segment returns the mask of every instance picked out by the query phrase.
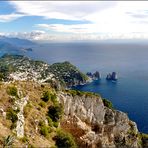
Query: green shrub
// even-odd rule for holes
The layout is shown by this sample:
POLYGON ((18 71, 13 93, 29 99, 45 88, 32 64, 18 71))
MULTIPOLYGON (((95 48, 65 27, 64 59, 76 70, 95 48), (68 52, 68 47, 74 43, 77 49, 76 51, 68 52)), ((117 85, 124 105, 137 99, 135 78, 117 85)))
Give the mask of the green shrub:
POLYGON ((40 132, 43 136, 47 137, 48 135, 48 127, 47 126, 43 126, 40 128, 40 132))
POLYGON ((51 100, 53 103, 57 103, 57 98, 56 94, 51 94, 50 96, 51 100))
POLYGON ((11 86, 10 88, 10 85, 7 89, 7 93, 12 96, 18 97, 17 90, 18 89, 14 86, 11 86))
POLYGON ((88 92, 76 90, 65 90, 65 92, 70 94, 74 97, 75 96, 80 96, 80 97, 85 95, 87 97, 94 97, 92 96, 97 97, 101 96, 100 95, 92 92, 88 92))
POLYGON ((50 99, 53 103, 57 103, 57 98, 56 94, 53 94, 48 91, 44 91, 46 92, 43 92, 43 97, 41 98, 44 102, 48 102, 50 99))
POLYGON ((147 147, 148 135, 148 134, 140 133, 139 132, 138 136, 140 140, 141 141, 139 141, 141 146, 145 148, 147 147))
POLYGON ((42 101, 38 104, 42 107, 45 108, 46 107, 46 103, 43 101, 42 101))
POLYGON ((74 140, 74 139, 71 134, 67 133, 65 133, 65 132, 60 130, 60 131, 57 132, 57 136, 55 137, 56 145, 58 148, 76 148, 77 146, 74 140))
POLYGON ((49 98, 50 100, 50 95, 49 91, 45 91, 44 93, 43 91, 43 97, 41 98, 44 102, 48 102, 49 98))
POLYGON ((40 131, 41 135, 43 135, 45 137, 49 136, 48 135, 51 131, 49 127, 42 121, 39 123, 40 131))
POLYGON ((57 121, 58 122, 53 122, 53 126, 57 128, 59 126, 59 122, 57 121))
POLYGON ((7 111, 6 115, 7 119, 11 120, 13 122, 11 123, 15 123, 18 119, 17 114, 18 111, 16 111, 11 108, 10 107, 7 111))
POLYGON ((9 108, 6 113, 6 117, 7 119, 12 121, 12 123, 10 128, 11 130, 15 128, 16 128, 16 123, 18 119, 17 114, 19 112, 19 108, 18 110, 14 110, 11 108, 9 108))
POLYGON ((107 108, 113 109, 113 105, 110 101, 106 99, 102 99, 103 101, 104 106, 109 107, 107 108))
POLYGON ((48 125, 52 127, 53 126, 53 122, 51 118, 49 116, 47 117, 48 123, 48 125))
POLYGON ((55 122, 59 121, 60 117, 61 118, 63 112, 63 108, 62 105, 58 104, 59 105, 51 106, 48 108, 48 114, 47 114, 52 120, 53 121, 55 122))

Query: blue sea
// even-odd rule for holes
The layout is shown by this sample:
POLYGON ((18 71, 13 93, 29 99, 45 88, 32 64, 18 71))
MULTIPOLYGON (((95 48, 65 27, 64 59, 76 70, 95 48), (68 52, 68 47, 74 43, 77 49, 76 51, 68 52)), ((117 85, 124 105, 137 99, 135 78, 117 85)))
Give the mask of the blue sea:
POLYGON ((43 44, 34 48, 32 52, 26 53, 31 57, 48 62, 50 64, 57 62, 69 61, 73 64, 77 66, 83 73, 90 72, 95 72, 97 69, 101 74, 103 79, 94 81, 92 83, 81 86, 74 87, 79 90, 95 92, 101 94, 102 97, 110 100, 113 104, 116 109, 127 113, 130 118, 137 123, 138 129, 142 132, 148 133, 148 40, 108 40, 104 41, 92 42, 55 43, 43 44), (117 72, 119 78, 117 82, 115 83, 106 80, 105 78, 108 73, 113 71, 117 72))

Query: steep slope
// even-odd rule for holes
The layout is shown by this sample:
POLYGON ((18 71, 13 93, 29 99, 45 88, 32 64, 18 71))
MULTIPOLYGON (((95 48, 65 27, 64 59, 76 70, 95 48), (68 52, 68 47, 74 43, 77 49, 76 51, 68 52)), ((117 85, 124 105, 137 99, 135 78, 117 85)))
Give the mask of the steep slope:
POLYGON ((56 146, 60 148, 65 147, 76 148, 73 138, 77 144, 79 148, 130 148, 140 148, 145 147, 148 143, 148 136, 144 134, 140 134, 135 123, 129 119, 125 113, 109 108, 107 104, 105 106, 100 96, 96 94, 86 92, 82 92, 71 90, 56 91, 51 85, 47 84, 40 84, 35 82, 27 81, 17 81, 9 83, 1 83, 0 88, 0 130, 1 128, 0 137, 0 146, 8 146, 9 144, 15 147, 49 147, 56 146), (73 137, 67 133, 71 133, 74 137, 73 137))
POLYGON ((120 147, 118 148, 125 147, 131 147, 136 148, 142 146, 139 144, 140 140, 138 136, 138 130, 135 122, 131 121, 125 113, 112 109, 109 108, 105 106, 100 96, 84 92, 85 93, 79 92, 75 92, 70 90, 65 93, 59 93, 59 100, 64 106, 64 119, 61 124, 62 127, 66 130, 71 133, 75 136, 80 147, 104 147, 102 148, 111 147, 120 147))

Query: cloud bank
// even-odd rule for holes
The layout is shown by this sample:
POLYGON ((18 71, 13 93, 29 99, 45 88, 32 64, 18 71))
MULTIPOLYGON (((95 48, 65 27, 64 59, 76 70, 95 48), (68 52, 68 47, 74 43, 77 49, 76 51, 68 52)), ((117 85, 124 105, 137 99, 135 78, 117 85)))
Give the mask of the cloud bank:
POLYGON ((63 21, 54 24, 48 23, 44 23, 34 24, 35 30, 42 30, 44 33, 34 35, 32 38, 45 40, 46 39, 56 38, 59 39, 62 35, 65 39, 70 38, 84 39, 88 38, 92 39, 113 38, 147 38, 148 30, 147 23, 148 25, 148 2, 144 1, 114 1, 10 1, 9 3, 15 8, 15 12, 11 14, 7 15, 0 15, 0 21, 2 22, 11 21, 26 16, 41 16, 44 20, 57 19, 69 21, 82 21, 87 23, 83 23, 73 24, 75 23, 64 24, 63 21))

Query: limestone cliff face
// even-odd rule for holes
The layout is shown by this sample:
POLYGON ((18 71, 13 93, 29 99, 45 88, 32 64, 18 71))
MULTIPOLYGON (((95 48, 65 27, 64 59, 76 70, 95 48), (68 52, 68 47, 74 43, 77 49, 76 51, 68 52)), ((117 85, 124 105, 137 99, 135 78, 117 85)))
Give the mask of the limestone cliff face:
POLYGON ((118 148, 125 147, 137 148, 140 147, 138 136, 138 132, 137 128, 136 123, 130 120, 126 114, 120 111, 110 109, 104 106, 102 99, 98 96, 85 96, 87 95, 79 96, 78 95, 72 96, 71 94, 60 92, 58 95, 59 100, 64 106, 64 117, 62 122, 61 123, 62 128, 63 128, 72 133, 76 138, 77 142, 78 142, 80 147, 86 147, 109 148, 120 147, 118 148))

